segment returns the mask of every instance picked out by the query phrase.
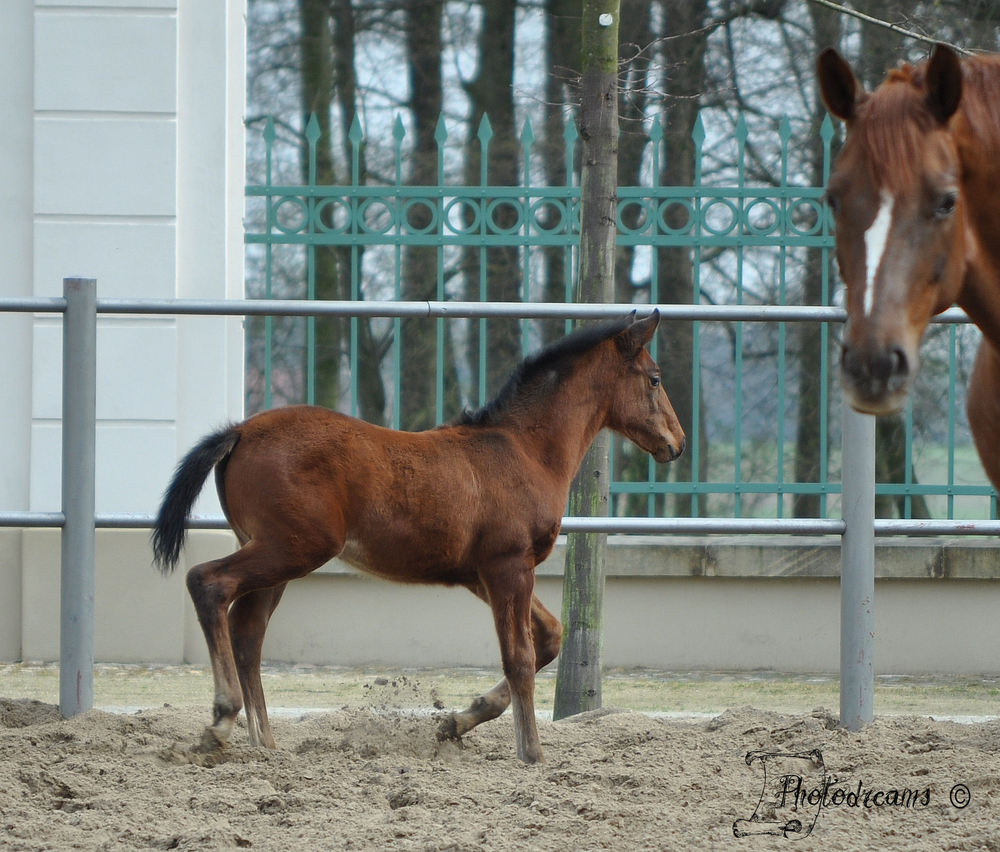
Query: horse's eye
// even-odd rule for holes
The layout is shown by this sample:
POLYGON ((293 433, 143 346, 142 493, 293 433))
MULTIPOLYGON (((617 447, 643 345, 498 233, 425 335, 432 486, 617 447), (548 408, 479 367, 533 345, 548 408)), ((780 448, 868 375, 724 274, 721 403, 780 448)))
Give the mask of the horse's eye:
POLYGON ((653 388, 659 387, 661 382, 660 376, 656 375, 652 375, 654 376, 650 376, 650 383, 653 388))
POLYGON ((947 191, 940 196, 934 210, 934 216, 938 219, 945 219, 951 216, 954 212, 957 201, 957 192, 953 191, 947 191))

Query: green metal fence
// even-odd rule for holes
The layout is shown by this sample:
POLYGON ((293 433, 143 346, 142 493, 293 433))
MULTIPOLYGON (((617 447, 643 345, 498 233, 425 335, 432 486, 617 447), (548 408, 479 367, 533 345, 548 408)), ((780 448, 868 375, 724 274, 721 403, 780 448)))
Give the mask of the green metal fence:
MULTIPOLYGON (((317 184, 317 147, 324 143, 314 117, 300 138, 280 134, 269 120, 258 141, 260 182, 248 184, 246 235, 250 297, 316 298, 319 252, 335 246, 346 299, 401 299, 403 253, 417 245, 435 251, 435 281, 429 299, 489 300, 488 252, 501 247, 516 253, 521 300, 572 300, 579 233, 579 193, 575 131, 570 123, 564 147, 565 186, 540 186, 537 146, 530 122, 524 124, 519 141, 521 186, 500 186, 487 183, 493 130, 484 118, 477 137, 482 155, 479 184, 465 186, 447 178, 455 155, 443 120, 437 127, 437 183, 417 186, 403 183, 409 155, 403 123, 397 118, 385 156, 391 178, 378 182, 361 176, 362 149, 370 163, 377 139, 366 139, 357 119, 350 130, 349 179, 338 186, 317 184), (565 280, 547 282, 546 252, 561 256, 565 280), (461 270, 470 251, 477 260, 472 277, 461 270)), ((690 381, 690 476, 679 482, 671 468, 648 463, 644 479, 617 454, 612 489, 616 512, 660 514, 666 511, 734 517, 789 517, 795 495, 816 495, 819 517, 839 516, 840 424, 836 358, 838 323, 788 324, 695 321, 690 329, 693 351, 691 376, 670 375, 668 388, 690 381), (821 353, 817 409, 801 422, 797 416, 802 378, 796 351, 804 335, 819 337, 821 353), (800 430, 814 430, 819 449, 817 476, 797 482, 794 472, 800 430)), ((660 186, 660 159, 667 155, 658 121, 649 126, 644 168, 649 185, 619 187, 618 246, 631 252, 635 302, 660 304, 658 267, 662 249, 684 250, 691 260, 691 304, 799 304, 807 263, 819 277, 820 305, 834 303, 833 236, 821 186, 807 185, 795 148, 804 144, 788 120, 751 146, 743 119, 726 135, 700 119, 694 129, 694 180, 691 186, 660 186), (749 164, 769 156, 770 181, 751 180, 749 164), (726 166, 705 174, 709 146, 717 165, 720 145, 731 151, 726 166)), ((996 517, 996 498, 974 456, 963 415, 963 377, 978 334, 967 325, 934 326, 921 384, 904 418, 904 470, 897 481, 878 483, 877 493, 909 518, 917 505, 939 518, 996 517), (915 433, 915 424, 930 423, 924 434, 915 433)), ((402 321, 351 319, 345 331, 342 356, 343 392, 337 400, 316 400, 317 321, 267 319, 250 327, 248 358, 248 409, 315 400, 359 415, 360 322, 371 322, 369 337, 376 337, 387 424, 400 426, 402 321)), ((435 324, 434 413, 438 423, 458 413, 446 409, 444 358, 455 358, 461 399, 472 406, 486 401, 490 321, 427 319, 435 324)), ((524 320, 519 327, 522 351, 534 349, 543 336, 538 322, 524 320)), ((828 174, 834 130, 828 118, 819 131, 824 180, 828 174)))

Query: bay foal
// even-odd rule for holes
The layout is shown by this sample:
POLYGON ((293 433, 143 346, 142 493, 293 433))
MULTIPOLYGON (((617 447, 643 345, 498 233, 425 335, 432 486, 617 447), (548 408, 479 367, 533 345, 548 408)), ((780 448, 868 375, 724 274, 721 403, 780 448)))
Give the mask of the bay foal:
POLYGON ((174 570, 183 542, 186 516, 213 468, 222 507, 241 547, 233 554, 190 568, 186 582, 208 645, 215 685, 213 720, 201 742, 210 751, 227 741, 241 706, 245 707, 250 743, 274 748, 260 677, 261 648, 267 623, 289 581, 303 577, 337 555, 358 569, 395 581, 462 585, 491 605, 505 679, 465 710, 444 721, 441 735, 458 737, 513 705, 518 757, 528 763, 542 759, 533 703, 535 672, 558 655, 562 626, 533 593, 535 567, 549 555, 558 534, 572 479, 597 432, 606 427, 621 433, 662 463, 677 458, 686 440, 663 387, 659 369, 645 347, 657 329, 659 314, 627 319, 581 329, 523 362, 493 403, 448 425, 414 434, 383 428, 319 407, 299 406, 270 410, 207 436, 183 458, 166 492, 153 533, 154 558, 163 571, 174 570))

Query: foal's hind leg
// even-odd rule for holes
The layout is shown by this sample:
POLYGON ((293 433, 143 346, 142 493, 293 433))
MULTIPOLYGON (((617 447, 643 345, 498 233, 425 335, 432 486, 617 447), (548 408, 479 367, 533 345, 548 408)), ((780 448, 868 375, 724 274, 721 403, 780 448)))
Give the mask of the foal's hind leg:
POLYGON ((260 674, 262 644, 269 619, 280 600, 286 585, 282 584, 274 587, 250 592, 237 600, 229 610, 228 617, 232 646, 244 702, 250 745, 276 748, 269 722, 260 674))
POLYGON ((212 725, 207 729, 201 747, 210 750, 227 741, 242 705, 241 689, 230 630, 229 611, 233 602, 247 594, 261 589, 272 588, 309 573, 338 551, 331 540, 304 552, 279 545, 266 545, 255 539, 227 557, 194 566, 187 575, 187 586, 206 639, 212 666, 215 688, 212 725))
MULTIPOLYGON (((506 676, 487 692, 475 699, 465 711, 455 713, 442 720, 438 730, 439 739, 458 739, 477 725, 500 716, 511 703, 510 687, 506 676)), ((532 638, 535 654, 535 670, 539 671, 557 657, 561 645, 562 627, 560 622, 541 602, 533 593, 531 600, 531 614, 532 638)), ((467 587, 484 601, 489 602, 488 596, 481 585, 467 587)))
POLYGON ((208 647, 214 682, 213 721, 202 740, 203 749, 211 750, 227 741, 242 705, 242 696, 230 632, 228 614, 232 601, 251 590, 241 587, 241 580, 247 571, 262 560, 261 546, 251 541, 229 556, 194 566, 187 574, 186 583, 208 647))

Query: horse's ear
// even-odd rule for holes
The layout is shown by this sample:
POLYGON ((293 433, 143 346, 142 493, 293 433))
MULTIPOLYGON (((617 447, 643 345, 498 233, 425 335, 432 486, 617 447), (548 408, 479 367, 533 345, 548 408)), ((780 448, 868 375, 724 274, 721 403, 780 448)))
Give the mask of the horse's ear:
POLYGON ((935 48, 927 67, 926 76, 926 104, 930 112, 940 124, 946 124, 958 107, 962 92, 962 71, 959 57, 952 49, 939 43, 935 48))
POLYGON ((633 357, 638 354, 643 347, 650 342, 655 333, 659 323, 660 317, 658 309, 654 309, 648 316, 634 322, 615 338, 621 352, 627 357, 633 357))
POLYGON ((857 107, 867 96, 847 62, 834 48, 826 48, 817 59, 817 75, 822 99, 828 110, 835 116, 845 121, 850 121, 855 117, 857 107))

